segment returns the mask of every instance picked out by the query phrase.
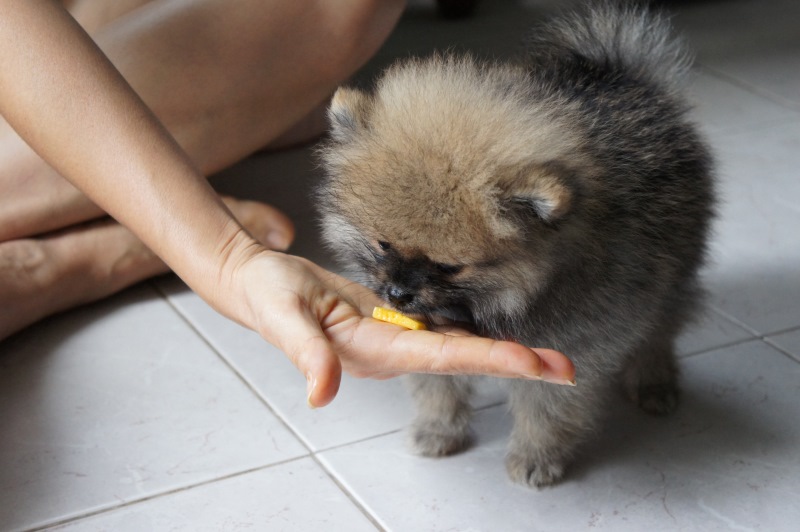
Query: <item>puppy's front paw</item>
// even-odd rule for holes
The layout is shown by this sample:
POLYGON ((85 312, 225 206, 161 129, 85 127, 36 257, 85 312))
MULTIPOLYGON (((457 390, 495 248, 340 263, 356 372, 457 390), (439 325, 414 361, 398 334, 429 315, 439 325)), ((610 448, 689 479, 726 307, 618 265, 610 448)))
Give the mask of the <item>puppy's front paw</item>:
POLYGON ((471 444, 471 438, 468 426, 456 426, 438 422, 426 422, 424 423, 416 423, 413 427, 411 433, 411 444, 415 452, 423 456, 436 457, 451 455, 466 449, 471 444))
POLYGON ((559 460, 554 460, 511 452, 506 458, 506 469, 511 480, 517 483, 533 487, 539 488, 551 485, 555 483, 562 478, 564 469, 563 463, 559 460))

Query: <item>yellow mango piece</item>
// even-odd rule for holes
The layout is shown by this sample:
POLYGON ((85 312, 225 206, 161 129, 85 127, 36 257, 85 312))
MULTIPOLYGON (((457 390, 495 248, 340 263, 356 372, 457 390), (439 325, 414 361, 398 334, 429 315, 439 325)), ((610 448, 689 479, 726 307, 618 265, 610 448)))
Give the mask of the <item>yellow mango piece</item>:
POLYGON ((425 330, 426 326, 424 323, 420 322, 393 310, 381 307, 375 307, 373 310, 372 317, 379 320, 401 326, 413 330, 425 330))

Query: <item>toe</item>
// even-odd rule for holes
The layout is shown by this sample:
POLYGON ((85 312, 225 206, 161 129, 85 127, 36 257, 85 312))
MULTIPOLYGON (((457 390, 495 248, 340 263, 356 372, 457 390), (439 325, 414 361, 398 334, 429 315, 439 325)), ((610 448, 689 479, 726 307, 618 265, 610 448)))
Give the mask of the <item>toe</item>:
POLYGON ((269 248, 283 251, 289 247, 294 238, 295 233, 294 226, 290 219, 279 210, 266 204, 254 201, 236 199, 231 197, 223 197, 223 200, 237 219, 248 231, 251 235, 269 248))

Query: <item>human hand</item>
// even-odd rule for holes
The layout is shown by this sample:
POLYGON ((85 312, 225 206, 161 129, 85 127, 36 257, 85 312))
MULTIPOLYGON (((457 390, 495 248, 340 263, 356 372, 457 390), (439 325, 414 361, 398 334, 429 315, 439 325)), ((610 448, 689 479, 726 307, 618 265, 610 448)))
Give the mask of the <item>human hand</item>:
POLYGON ((229 279, 245 308, 231 309, 235 316, 244 316, 243 322, 286 354, 308 380, 308 404, 315 408, 331 403, 338 390, 343 370, 356 377, 388 378, 407 373, 464 374, 485 374, 500 377, 537 379, 563 385, 574 380, 574 366, 562 353, 547 349, 531 349, 515 343, 481 338, 454 328, 437 328, 433 331, 411 331, 367 317, 380 301, 369 289, 326 270, 302 258, 256 248, 252 254, 239 261, 229 279))

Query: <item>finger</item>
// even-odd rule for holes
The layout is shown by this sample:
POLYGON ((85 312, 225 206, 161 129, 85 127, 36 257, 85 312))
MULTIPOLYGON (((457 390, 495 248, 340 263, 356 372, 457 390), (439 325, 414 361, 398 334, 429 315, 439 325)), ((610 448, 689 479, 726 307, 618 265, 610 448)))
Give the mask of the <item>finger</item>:
POLYGON ((237 219, 252 236, 271 249, 282 251, 288 249, 294 239, 295 233, 294 225, 288 217, 279 210, 269 205, 260 202, 245 200, 241 200, 226 196, 222 198, 225 203, 237 219))
POLYGON ((328 316, 327 321, 331 323, 338 323, 353 316, 352 310, 356 309, 359 316, 371 316, 374 308, 383 304, 382 300, 371 290, 359 283, 327 270, 312 262, 305 260, 304 265, 316 275, 331 291, 336 293, 343 300, 348 302, 352 307, 345 310, 344 307, 336 310, 342 310, 341 315, 337 316, 328 316))
POLYGON ((280 330, 275 333, 271 331, 263 334, 264 338, 280 348, 307 379, 307 403, 313 408, 325 406, 333 400, 339 389, 342 370, 340 361, 320 327, 317 320, 306 306, 298 305, 286 306, 278 304, 274 308, 300 308, 293 312, 283 311, 279 319, 274 319, 270 322, 279 324, 280 330))
MULTIPOLYGON (((563 353, 550 349, 531 349, 515 343, 477 338, 471 333, 454 325, 435 326, 434 331, 444 331, 448 338, 458 336, 463 337, 463 341, 446 340, 443 345, 441 336, 413 332, 411 345, 401 345, 407 341, 409 331, 368 318, 354 320, 351 312, 332 313, 327 316, 327 323, 323 325, 328 334, 338 349, 348 351, 346 360, 368 360, 372 370, 366 374, 361 367, 345 369, 372 376, 381 372, 399 374, 411 372, 464 373, 477 373, 508 377, 523 377, 540 379, 555 383, 574 385, 575 373, 574 365, 563 353), (396 348, 387 353, 385 346, 394 341, 403 332, 402 342, 396 344, 396 348), (440 352, 445 346, 453 355, 443 359, 440 352), (375 353, 382 353, 383 361, 376 360, 375 353), (386 367, 377 368, 378 361, 386 367), (353 322, 358 324, 353 332, 353 322)), ((339 294, 347 299, 364 315, 370 315, 372 308, 381 301, 367 288, 325 270, 314 264, 309 264, 310 268, 339 294)))
POLYGON ((575 385, 575 367, 571 360, 562 353, 551 349, 539 348, 535 348, 534 350, 541 360, 543 365, 541 377, 546 381, 560 384, 575 385))
MULTIPOLYGON (((408 372, 450 374, 484 374, 502 377, 521 377, 565 384, 574 380, 574 366, 564 355, 556 351, 544 349, 540 352, 513 342, 494 340, 472 336, 448 335, 430 331, 408 331, 395 326, 367 318, 360 321, 350 340, 340 347, 350 351, 345 358, 358 360, 381 352, 380 369, 377 373, 404 373, 408 372)), ((329 337, 337 348, 337 330, 328 329, 329 337)))
POLYGON ((310 339, 309 345, 302 356, 301 369, 307 380, 307 403, 309 407, 316 408, 325 406, 332 402, 338 392, 340 386, 342 369, 338 358, 332 351, 328 342, 324 337, 317 336, 310 339))

